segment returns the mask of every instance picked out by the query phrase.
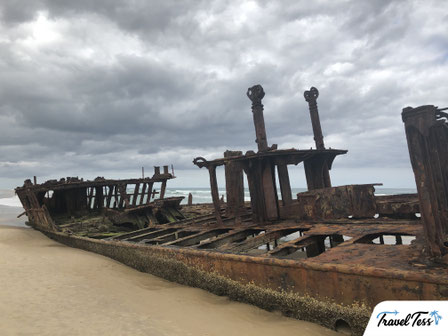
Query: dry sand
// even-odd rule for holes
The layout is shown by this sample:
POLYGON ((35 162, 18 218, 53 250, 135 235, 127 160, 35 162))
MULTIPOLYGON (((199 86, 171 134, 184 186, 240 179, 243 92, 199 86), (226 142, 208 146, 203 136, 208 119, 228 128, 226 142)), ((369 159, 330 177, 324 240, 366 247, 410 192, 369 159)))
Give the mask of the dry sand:
MULTIPOLYGON (((335 332, 310 323, 287 318, 275 313, 270 313, 249 305, 233 302, 224 297, 219 297, 202 290, 178 285, 132 269, 106 257, 64 246, 49 239, 40 233, 31 229, 0 225, 0 335, 213 335, 279 335, 340 335, 335 332)), ((11 215, 22 212, 20 208, 7 209, 0 207, 0 218, 12 220, 11 215)))

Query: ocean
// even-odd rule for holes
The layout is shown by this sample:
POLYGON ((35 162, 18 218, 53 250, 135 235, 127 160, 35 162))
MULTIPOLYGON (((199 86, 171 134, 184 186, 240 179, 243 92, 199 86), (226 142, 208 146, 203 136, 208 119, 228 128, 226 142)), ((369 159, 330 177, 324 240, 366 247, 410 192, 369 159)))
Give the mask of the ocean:
MULTIPOLYGON (((191 193, 193 197, 193 203, 212 203, 211 193, 209 188, 167 188, 166 193, 166 197, 185 197, 181 204, 187 204, 188 196, 191 193)), ((20 201, 12 190, 2 190, 0 193, 0 205, 12 207, 21 207, 20 201)), ((388 195, 412 193, 416 193, 416 188, 376 188, 375 195, 388 195)), ((306 188, 292 188, 293 199, 297 193, 306 191, 306 188)), ((246 187, 245 192, 245 200, 250 202, 250 196, 249 191, 246 187)), ((226 189, 219 189, 220 196, 226 197, 226 189)), ((280 193, 278 198, 281 198, 280 193)), ((129 190, 131 193, 133 190, 129 190)))
MULTIPOLYGON (((189 193, 191 193, 193 197, 193 203, 211 203, 212 201, 210 190, 209 188, 167 188, 166 197, 180 196, 185 198, 182 203, 185 204, 187 201, 189 193)), ((416 193, 416 188, 376 188, 375 195, 392 195, 399 194, 416 193)), ((292 188, 293 199, 297 193, 307 191, 307 188, 292 188)), ((245 200, 250 202, 250 196, 249 191, 246 187, 245 192, 245 200)), ((226 197, 226 189, 219 189, 220 196, 226 197)), ((280 193, 278 198, 281 198, 280 193)))
MULTIPOLYGON (((9 225, 22 227, 26 227, 25 223, 27 219, 26 215, 19 218, 16 217, 23 212, 23 209, 19 199, 15 194, 13 190, 0 190, 0 225, 9 225)), ((187 204, 189 192, 193 197, 193 203, 212 203, 211 193, 209 188, 167 188, 166 193, 166 197, 184 197, 184 198, 181 204, 187 204)), ((415 193, 417 189, 407 188, 376 188, 376 195, 387 195, 411 193, 415 193)), ((293 199, 297 193, 306 191, 306 188, 292 188, 293 199)), ((245 189, 245 200, 250 201, 249 189, 245 189)), ((222 196, 226 197, 226 193, 225 189, 219 189, 220 198, 222 196)), ((129 192, 133 192, 133 190, 129 190, 129 192)))

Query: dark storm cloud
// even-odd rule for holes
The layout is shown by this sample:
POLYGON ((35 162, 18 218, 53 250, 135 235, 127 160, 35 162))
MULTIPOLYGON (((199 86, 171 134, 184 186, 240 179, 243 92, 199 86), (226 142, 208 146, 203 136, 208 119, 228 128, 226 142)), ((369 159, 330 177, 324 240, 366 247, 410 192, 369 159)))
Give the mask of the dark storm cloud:
POLYGON ((310 148, 313 141, 307 106, 302 92, 312 86, 318 87, 321 93, 318 102, 327 147, 350 149, 349 155, 335 161, 335 169, 369 167, 387 170, 410 169, 400 112, 404 106, 428 104, 445 105, 448 85, 444 76, 448 67, 448 21, 445 15, 448 4, 436 1, 314 1, 117 1, 48 1, 3 1, 0 5, 0 144, 0 174, 6 178, 21 180, 34 174, 42 176, 127 174, 139 167, 172 163, 179 169, 192 169, 191 159, 197 155, 219 156, 226 148, 244 150, 255 149, 250 103, 245 94, 249 86, 259 83, 265 87, 265 118, 269 141, 285 148, 310 148))

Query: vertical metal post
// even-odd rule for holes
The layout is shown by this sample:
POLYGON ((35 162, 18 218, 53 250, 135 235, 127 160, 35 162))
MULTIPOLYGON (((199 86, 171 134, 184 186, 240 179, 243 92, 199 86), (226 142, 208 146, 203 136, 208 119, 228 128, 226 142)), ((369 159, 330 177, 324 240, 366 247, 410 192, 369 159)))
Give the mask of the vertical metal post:
POLYGON ((163 199, 165 198, 165 194, 166 190, 167 180, 163 180, 162 184, 161 185, 160 193, 160 197, 158 198, 163 199))
POLYGON ((265 95, 265 93, 261 85, 256 85, 248 89, 247 94, 248 98, 252 101, 252 110, 255 129, 256 135, 256 142, 258 146, 258 151, 266 151, 268 148, 266 132, 263 113, 263 106, 261 101, 265 95))
POLYGON ((317 105, 317 99, 319 95, 319 91, 315 87, 311 87, 309 91, 304 91, 304 99, 308 102, 313 131, 314 135, 315 144, 317 149, 325 149, 320 121, 317 105))
MULTIPOLYGON (((304 99, 308 102, 313 131, 316 148, 318 150, 324 150, 325 148, 318 110, 317 103, 317 99, 319 95, 319 91, 315 87, 311 87, 310 90, 304 92, 304 99)), ((322 175, 325 188, 326 187, 331 187, 331 182, 328 165, 325 161, 323 163, 322 175)))
MULTIPOLYGON (((265 208, 260 216, 264 222, 264 219, 273 220, 279 218, 279 213, 277 195, 275 182, 274 167, 272 163, 269 160, 263 159, 258 164, 254 165, 254 169, 259 170, 255 173, 259 175, 258 179, 261 179, 261 185, 259 186, 260 181, 256 179, 249 183, 249 188, 257 186, 257 188, 261 186, 261 193, 257 191, 257 198, 263 199, 264 207, 265 208)), ((248 89, 247 94, 248 98, 252 101, 252 110, 256 135, 256 142, 258 146, 258 151, 261 152, 269 150, 268 146, 265 125, 264 121, 262 100, 265 95, 265 93, 261 85, 256 85, 248 89)), ((255 174, 252 170, 247 176, 255 174)), ((255 192, 251 192, 251 197, 252 197, 255 192)))
POLYGON ((143 183, 142 190, 140 195, 140 199, 138 203, 139 205, 143 205, 144 203, 144 199, 146 191, 147 185, 147 183, 143 183))
POLYGON ((136 206, 137 204, 137 200, 139 193, 140 187, 140 183, 136 183, 134 190, 132 202, 132 206, 136 206))
POLYGON ((267 221, 267 214, 264 194, 262 172, 262 165, 261 161, 253 161, 248 163, 244 168, 247 178, 250 195, 253 223, 263 223, 267 221))
POLYGON ((283 205, 289 205, 293 202, 292 199, 292 194, 289 176, 288 169, 286 164, 279 164, 278 166, 277 164, 277 169, 280 187, 283 205))
POLYGON ((404 123, 411 162, 415 177, 420 205, 420 209, 428 251, 431 255, 448 264, 448 126, 447 122, 448 114, 442 112, 432 105, 427 105, 414 108, 408 107, 403 109, 402 118, 404 123))
POLYGON ((215 211, 215 216, 218 225, 222 225, 223 224, 221 216, 221 206, 219 198, 219 194, 217 181, 216 172, 216 166, 212 165, 211 165, 207 167, 209 172, 210 178, 210 183, 212 198, 213 203, 215 211))
MULTIPOLYGON (((225 165, 225 171, 226 193, 227 198, 226 215, 228 217, 239 217, 241 214, 241 212, 244 208, 244 185, 243 168, 238 162, 228 161, 225 165)), ((242 151, 227 151, 223 153, 225 158, 233 157, 242 155, 242 151)))
POLYGON ((212 199, 215 211, 215 217, 218 225, 222 225, 223 221, 221 215, 221 205, 219 197, 219 193, 216 174, 216 166, 208 162, 205 158, 201 157, 197 157, 192 162, 200 168, 205 167, 208 169, 210 180, 210 186, 212 199))

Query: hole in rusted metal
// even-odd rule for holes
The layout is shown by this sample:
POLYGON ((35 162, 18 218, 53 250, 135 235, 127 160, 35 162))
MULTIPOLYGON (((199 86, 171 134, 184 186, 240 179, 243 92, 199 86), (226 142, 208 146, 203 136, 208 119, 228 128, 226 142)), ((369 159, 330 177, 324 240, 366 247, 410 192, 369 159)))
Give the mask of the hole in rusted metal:
POLYGON ((276 257, 281 257, 291 259, 296 259, 311 258, 319 255, 332 248, 337 246, 342 243, 346 240, 353 238, 352 237, 335 234, 330 235, 321 235, 311 236, 303 240, 299 241, 292 245, 281 247, 276 251, 270 254, 276 257))
POLYGON ((398 233, 383 233, 379 234, 375 234, 367 235, 357 240, 356 243, 372 244, 377 245, 410 245, 411 243, 416 237, 413 235, 398 233))
POLYGON ((349 324, 345 321, 341 319, 338 319, 335 324, 335 330, 338 332, 343 334, 344 335, 352 335, 352 330, 349 324))
POLYGON ((337 246, 347 240, 351 239, 353 237, 348 236, 344 236, 336 234, 332 234, 334 235, 329 235, 325 237, 324 242, 326 250, 337 246))
POLYGON ((291 233, 278 239, 280 243, 288 242, 299 238, 303 236, 303 232, 306 230, 298 230, 298 231, 291 233))
POLYGON ((253 238, 261 234, 263 234, 266 232, 263 230, 252 230, 253 232, 245 237, 241 239, 233 241, 236 243, 241 243, 251 238, 253 238))
POLYGON ((252 255, 260 255, 275 249, 283 244, 302 237, 304 231, 308 231, 305 229, 289 229, 287 230, 282 230, 280 234, 272 237, 269 241, 266 241, 253 248, 248 250, 246 253, 252 255))

